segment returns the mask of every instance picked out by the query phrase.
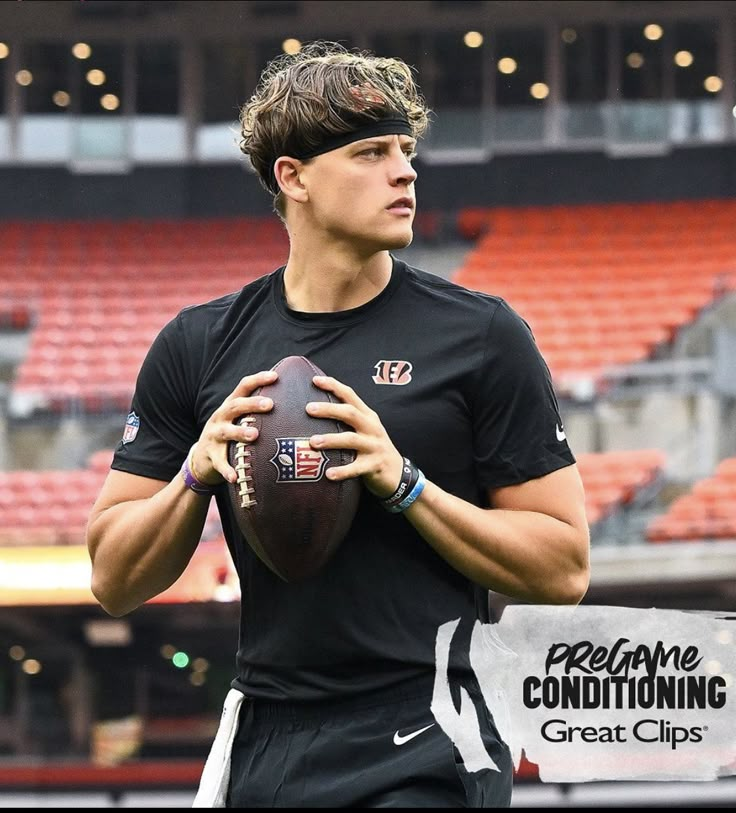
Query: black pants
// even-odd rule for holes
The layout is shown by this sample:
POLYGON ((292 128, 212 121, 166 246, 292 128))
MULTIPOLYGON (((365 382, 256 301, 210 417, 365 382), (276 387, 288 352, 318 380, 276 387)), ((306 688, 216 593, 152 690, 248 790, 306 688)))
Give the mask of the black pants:
POLYGON ((475 704, 484 745, 500 771, 489 769, 468 773, 456 748, 434 719, 430 711, 431 686, 424 685, 374 694, 369 698, 331 703, 267 703, 245 699, 241 710, 239 729, 233 745, 228 807, 509 807, 512 787, 512 763, 509 750, 501 740, 477 686, 466 686, 475 704))

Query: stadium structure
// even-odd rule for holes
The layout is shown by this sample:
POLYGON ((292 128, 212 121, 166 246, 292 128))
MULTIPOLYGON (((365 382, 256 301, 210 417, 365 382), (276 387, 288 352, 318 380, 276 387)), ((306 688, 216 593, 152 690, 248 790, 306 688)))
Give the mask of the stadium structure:
MULTIPOLYGON (((434 115, 418 155, 416 241, 398 255, 424 269, 505 299, 529 322, 554 379, 564 423, 583 477, 592 541, 592 580, 584 604, 732 611, 736 603, 736 6, 730 2, 432 2, 425 0, 378 2, 206 2, 72 1, 0 3, 0 804, 190 804, 233 671, 239 595, 214 504, 193 562, 173 588, 124 619, 108 618, 90 594, 85 523, 123 429, 138 369, 154 336, 183 307, 227 293, 281 265, 287 254, 286 234, 238 147, 238 112, 268 59, 318 38, 405 59, 413 68, 434 115)), ((521 763, 514 806, 733 806, 736 782, 543 784, 530 763, 521 763)))

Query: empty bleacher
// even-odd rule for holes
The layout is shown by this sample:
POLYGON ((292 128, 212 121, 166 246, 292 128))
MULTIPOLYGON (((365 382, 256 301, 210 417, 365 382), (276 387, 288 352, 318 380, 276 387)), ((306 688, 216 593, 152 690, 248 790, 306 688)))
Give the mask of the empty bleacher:
MULTIPOLYGON (((77 470, 0 472, 0 547, 60 545, 78 545, 84 543, 85 531, 90 512, 110 468, 113 451, 105 449, 91 454, 86 468, 77 470)), ((206 542, 219 538, 222 533, 216 506, 213 500, 202 537, 206 542)))
MULTIPOLYGON (((126 408, 142 358, 158 330, 183 307, 226 293, 269 271, 286 259, 286 234, 277 219, 233 218, 207 221, 7 223, 0 226, 0 328, 33 329, 28 350, 12 385, 11 409, 16 417, 73 410, 89 413, 120 412, 126 408)), ((700 201, 677 203, 463 210, 456 221, 459 233, 478 242, 454 277, 457 283, 503 296, 529 321, 562 395, 583 377, 599 381, 606 367, 639 361, 666 350, 679 331, 723 295, 736 289, 736 254, 731 225, 736 212, 734 201, 700 201)))
MULTIPOLYGON (((78 544, 84 542, 84 532, 89 513, 109 469, 113 453, 109 450, 101 450, 90 456, 87 468, 81 470, 0 472, 0 546, 78 544)), ((586 513, 591 526, 622 510, 635 506, 640 496, 657 487, 665 461, 663 453, 657 450, 643 450, 579 455, 578 463, 586 492, 586 513)), ((213 500, 203 536, 206 541, 220 537, 221 531, 216 506, 213 500)))
MULTIPOLYGON (((142 359, 160 328, 183 307, 227 293, 274 269, 287 258, 287 241, 282 225, 274 218, 226 218, 209 221, 155 221, 47 223, 16 222, 0 225, 0 327, 30 331, 27 352, 11 381, 10 417, 18 419, 41 414, 126 414, 142 359)), ((458 215, 457 228, 465 238, 478 241, 453 278, 461 284, 503 296, 529 321, 563 397, 568 383, 588 376, 599 382, 607 365, 631 363, 667 349, 679 330, 736 287, 736 245, 731 232, 736 200, 671 203, 467 210, 458 215)), ((109 452, 103 451, 83 470, 0 473, 0 544, 79 544, 89 511, 109 465, 109 452)), ((631 510, 660 487, 666 458, 660 450, 578 454, 591 527, 631 510)), ((732 484, 718 477, 699 484, 647 528, 649 541, 736 536, 727 502, 734 503, 732 484)), ((424 228, 437 230, 436 217, 424 228)))
POLYGON ((126 411, 141 362, 155 335, 180 309, 235 290, 255 278, 273 270, 287 256, 284 230, 275 220, 239 219, 209 221, 98 223, 19 223, 0 225, 0 277, 4 281, 0 307, 0 324, 10 328, 32 327, 29 349, 13 380, 11 408, 17 418, 44 413, 66 413, 73 410, 89 413, 126 411))
POLYGON ((665 457, 662 451, 654 449, 644 450, 618 451, 605 453, 593 453, 577 455, 578 465, 585 489, 586 501, 586 515, 591 526, 621 510, 635 508, 642 499, 649 499, 661 486, 665 457))
POLYGON ((727 458, 719 463, 713 475, 697 481, 688 492, 675 499, 664 514, 653 519, 647 528, 646 535, 648 540, 655 543, 681 540, 724 539, 736 539, 736 458, 727 458))
POLYGON ((528 320, 562 394, 583 376, 600 383, 607 367, 632 363, 667 352, 678 331, 694 321, 708 307, 736 288, 736 247, 732 225, 736 212, 736 201, 695 201, 690 202, 506 209, 470 209, 459 213, 458 229, 466 238, 478 241, 454 279, 465 286, 503 296, 528 320))

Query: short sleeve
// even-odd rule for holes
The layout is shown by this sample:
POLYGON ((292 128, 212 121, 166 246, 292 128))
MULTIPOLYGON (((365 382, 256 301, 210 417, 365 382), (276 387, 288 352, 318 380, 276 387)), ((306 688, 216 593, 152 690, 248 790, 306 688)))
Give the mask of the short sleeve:
POLYGON ((158 335, 151 346, 139 372, 130 412, 123 428, 122 437, 116 448, 111 468, 129 473, 169 481, 177 474, 191 446, 199 436, 192 406, 194 399, 188 382, 191 377, 186 363, 187 355, 180 315, 167 324, 158 335))
POLYGON ((566 438, 549 370, 537 346, 528 324, 502 300, 492 314, 472 405, 474 440, 474 456, 479 485, 488 488, 517 484, 542 476, 576 462, 566 438))

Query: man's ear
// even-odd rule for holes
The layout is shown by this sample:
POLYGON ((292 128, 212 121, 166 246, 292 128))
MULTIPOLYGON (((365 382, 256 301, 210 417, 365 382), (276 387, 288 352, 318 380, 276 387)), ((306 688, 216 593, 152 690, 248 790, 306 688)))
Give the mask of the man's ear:
POLYGON ((280 156, 276 161, 274 165, 274 174, 277 181, 284 196, 292 200, 299 202, 305 202, 308 198, 308 194, 306 188, 302 182, 301 175, 303 164, 300 160, 287 156, 280 156))

